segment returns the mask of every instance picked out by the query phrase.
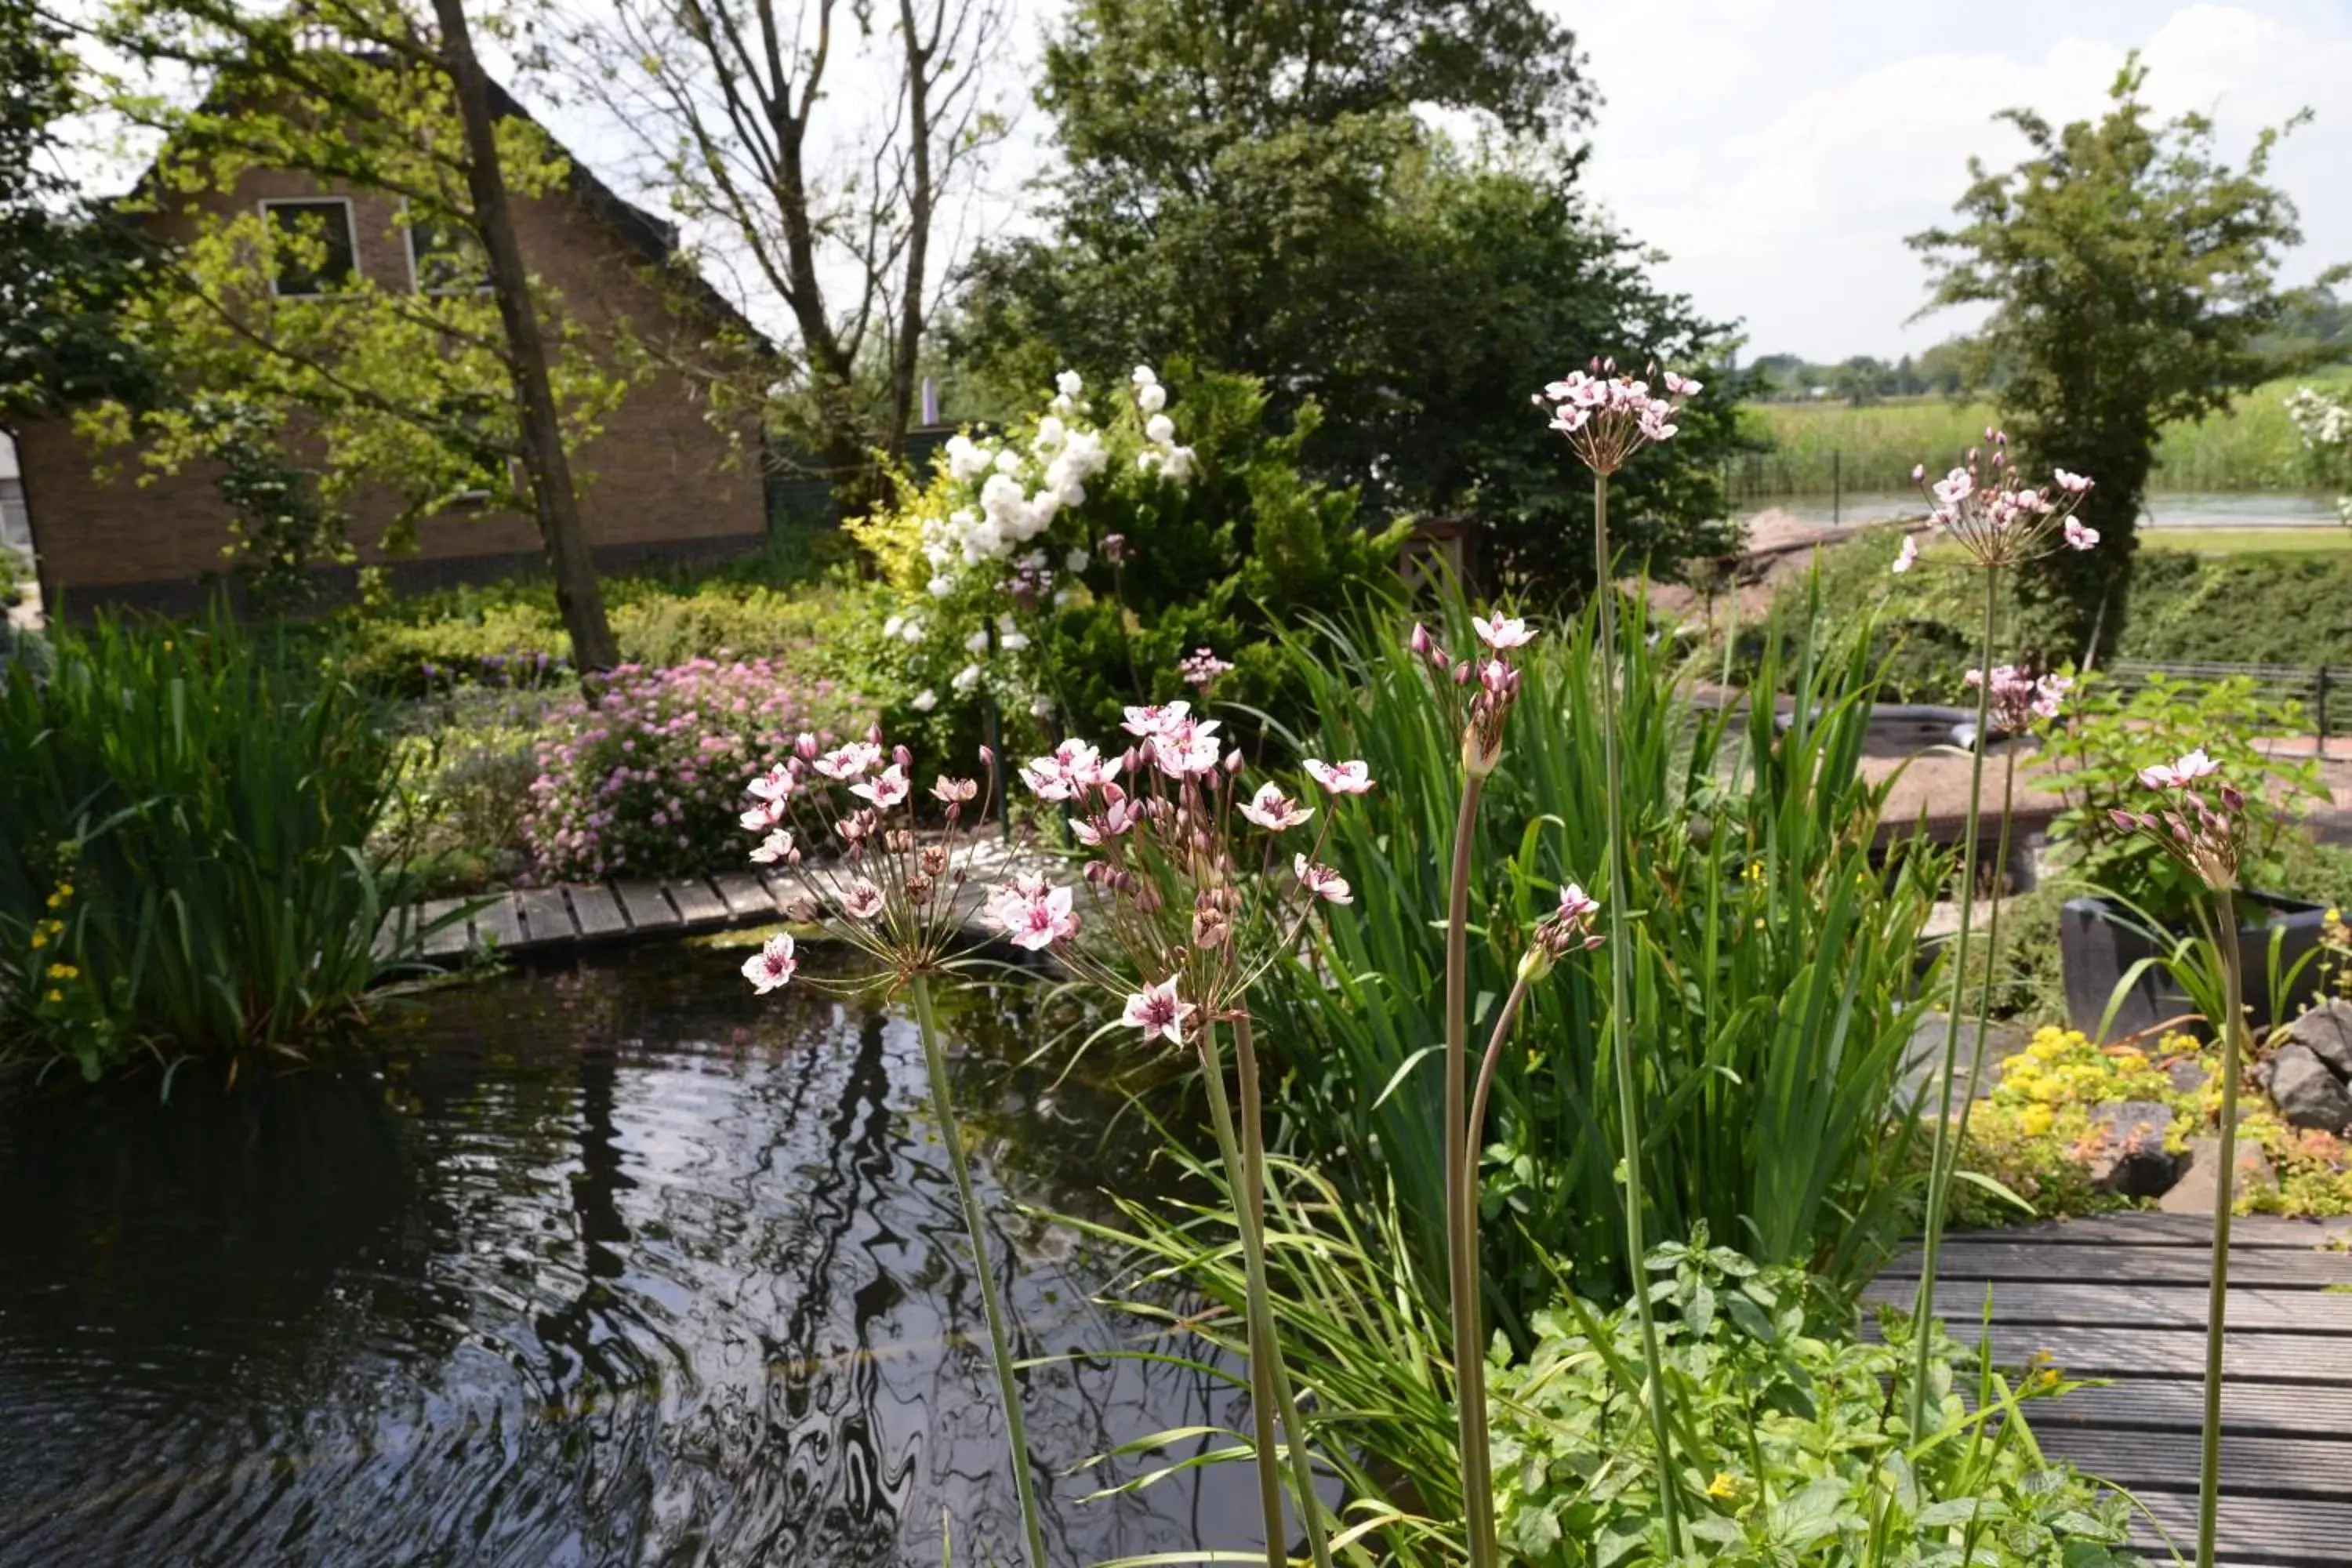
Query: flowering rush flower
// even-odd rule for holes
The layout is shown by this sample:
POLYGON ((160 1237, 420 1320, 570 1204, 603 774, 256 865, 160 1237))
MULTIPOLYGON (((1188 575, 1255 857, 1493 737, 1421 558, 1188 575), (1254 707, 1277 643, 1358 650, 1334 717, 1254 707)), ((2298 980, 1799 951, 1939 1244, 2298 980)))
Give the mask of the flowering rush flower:
MULTIPOLYGON (((2051 672, 2037 676, 2023 668, 2005 665, 1993 668, 1989 706, 1990 720, 1994 728, 2011 734, 2022 733, 2038 721, 2056 720, 2073 683, 2071 678, 2051 672)), ((1983 672, 1972 668, 1965 672, 1964 682, 1972 690, 1984 685, 1983 672)))
MULTIPOLYGON (((1132 742, 1123 755, 1105 756, 1093 744, 1075 738, 1022 768, 1023 781, 1037 798, 1062 809, 1085 856, 1081 880, 1089 907, 1085 919, 1100 942, 1069 943, 1077 910, 1036 882, 1007 884, 992 905, 992 919, 1013 939, 1050 946, 1074 969, 1124 1002, 1126 1020, 1149 1038, 1187 1043, 1187 1024, 1229 1020, 1265 968, 1295 953, 1306 923, 1324 907, 1351 900, 1347 879, 1322 856, 1331 816, 1301 803, 1294 788, 1276 779, 1243 783, 1247 768, 1240 752, 1227 752, 1217 721, 1201 719, 1181 700, 1127 708, 1122 727, 1132 742), (1290 835, 1315 824, 1314 845, 1302 852, 1290 835)), ((1374 787, 1365 763, 1307 760, 1304 771, 1335 803, 1374 787)))
POLYGON ((1205 689, 1220 676, 1232 670, 1235 667, 1229 661, 1221 659, 1209 647, 1199 647, 1180 661, 1179 671, 1185 683, 1198 689, 1205 689))
MULTIPOLYGON (((2017 564, 2059 547, 2086 552, 2099 543, 2099 532, 2079 522, 2072 514, 2094 486, 2090 478, 2056 468, 2049 484, 2036 486, 2021 480, 2015 473, 2005 432, 1988 426, 1983 447, 1970 447, 1960 464, 1932 481, 1924 465, 1914 466, 1913 477, 1930 503, 1929 531, 1951 538, 1977 565, 1995 567, 2017 564)), ((1906 535, 1894 569, 1906 572, 1920 557, 1913 537, 1906 535)))
POLYGON ((1593 928, 1601 905, 1574 881, 1560 887, 1557 910, 1539 922, 1528 948, 1520 960, 1520 973, 1530 981, 1541 979, 1563 957, 1573 952, 1598 949, 1605 940, 1593 928))
POLYGON ((1613 474, 1643 446, 1671 438, 1678 430, 1676 419, 1684 399, 1703 390, 1703 384, 1669 371, 1660 374, 1654 366, 1642 378, 1618 373, 1613 359, 1594 359, 1588 366, 1548 385, 1533 401, 1552 405, 1550 426, 1567 437, 1580 459, 1599 475, 1613 474))
POLYGON ((1505 721, 1520 690, 1521 676, 1511 657, 1538 636, 1523 620, 1496 614, 1474 617, 1471 627, 1488 652, 1477 659, 1455 659, 1424 624, 1415 623, 1407 639, 1407 650, 1428 667, 1434 689, 1452 722, 1461 728, 1464 767, 1475 777, 1486 777, 1499 764, 1505 721))
POLYGON ((2173 762, 2142 768, 2139 782, 2161 795, 2160 809, 2135 812, 2116 807, 2108 814, 2117 831, 2148 839, 2189 869, 2212 890, 2234 889, 2252 837, 2244 793, 2222 777, 2220 765, 2200 746, 2173 762))
MULTIPOLYGON (((973 833, 986 811, 969 809, 982 792, 975 780, 939 775, 929 792, 937 817, 918 821, 913 755, 905 746, 887 747, 878 730, 827 751, 815 734, 800 735, 787 758, 748 780, 743 826, 761 837, 749 857, 757 865, 785 868, 804 885, 786 912, 799 922, 826 921, 832 932, 877 961, 887 976, 901 981, 941 968, 961 928, 957 897, 970 878, 973 833), (804 853, 803 846, 835 847, 821 854, 804 853)), ((791 980, 796 966, 790 937, 779 937, 744 965, 743 972, 760 992, 771 991, 791 980)), ((984 750, 980 762, 984 774, 993 760, 984 750)))

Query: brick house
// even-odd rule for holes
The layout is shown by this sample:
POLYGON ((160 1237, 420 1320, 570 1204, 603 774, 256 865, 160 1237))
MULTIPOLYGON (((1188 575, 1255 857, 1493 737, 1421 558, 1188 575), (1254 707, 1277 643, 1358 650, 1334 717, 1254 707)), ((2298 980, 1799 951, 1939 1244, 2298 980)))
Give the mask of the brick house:
MULTIPOLYGON (((105 602, 180 611, 196 605, 226 574, 229 516, 208 470, 193 465, 172 476, 143 478, 132 452, 97 452, 62 419, 27 422, 15 430, 23 495, 45 601, 78 612, 105 602)), ((665 364, 633 387, 596 436, 572 452, 584 523, 601 566, 655 557, 712 557, 751 550, 766 536, 768 512, 760 462, 749 456, 730 461, 729 435, 711 425, 685 376, 665 364)), ((682 301, 676 256, 674 227, 623 199, 569 154, 567 184, 537 198, 516 195, 512 212, 525 264, 561 293, 569 312, 590 328, 626 320, 641 338, 703 340, 717 322, 749 331, 740 315, 699 279, 688 279, 682 301)), ((210 212, 262 212, 275 221, 299 222, 326 237, 331 267, 352 270, 381 286, 413 290, 448 263, 427 237, 398 224, 395 197, 320 183, 302 173, 257 170, 194 204, 210 212)), ((420 520, 416 552, 387 559, 374 543, 397 508, 389 494, 361 494, 352 506, 352 537, 362 562, 385 563, 406 584, 486 579, 536 566, 543 558, 534 520, 510 511, 463 507, 420 520)), ((195 224, 182 211, 142 216, 149 231, 168 241, 188 237, 195 224)), ((493 82, 496 111, 519 117, 528 112, 493 82)), ((759 452, 757 431, 749 423, 738 433, 748 454, 759 452)))

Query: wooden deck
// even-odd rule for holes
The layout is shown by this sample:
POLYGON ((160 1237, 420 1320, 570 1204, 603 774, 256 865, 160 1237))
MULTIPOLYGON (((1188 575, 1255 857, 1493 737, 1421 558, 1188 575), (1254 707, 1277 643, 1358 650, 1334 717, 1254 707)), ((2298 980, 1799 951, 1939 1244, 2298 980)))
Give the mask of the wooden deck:
MULTIPOLYGON (((1937 1309, 1960 1341, 1975 1342, 1990 1293, 1992 1345, 1999 1362, 2013 1368, 2045 1356, 2070 1376, 2108 1381, 2032 1407, 2032 1430, 2046 1450, 2134 1493, 2189 1558, 2195 1536, 2210 1223, 2184 1215, 2130 1214, 1953 1236, 1946 1242, 1937 1290, 1937 1309)), ((2352 1223, 2242 1218, 2234 1223, 2224 1363, 2222 1485, 2217 1555, 2237 1568, 2340 1568, 2352 1562, 2352 1223)), ((1916 1296, 1916 1253, 1899 1258, 1869 1289, 1866 1299, 1908 1309, 1916 1296)), ((2169 1562, 2155 1529, 2142 1526, 2155 1562, 2169 1562)))

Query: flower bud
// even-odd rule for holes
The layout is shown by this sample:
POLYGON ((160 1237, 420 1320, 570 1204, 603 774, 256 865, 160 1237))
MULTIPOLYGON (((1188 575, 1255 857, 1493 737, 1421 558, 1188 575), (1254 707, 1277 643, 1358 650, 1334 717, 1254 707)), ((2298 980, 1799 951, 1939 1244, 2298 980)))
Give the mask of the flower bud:
POLYGON ((869 745, 879 746, 883 743, 883 733, 877 722, 870 722, 866 732, 866 741, 869 745))
POLYGON ((1424 625, 1417 621, 1413 626, 1408 642, 1409 650, 1416 656, 1426 656, 1433 646, 1433 640, 1424 625))
POLYGON ((1223 760, 1223 769, 1228 775, 1238 775, 1243 770, 1244 763, 1243 753, 1236 748, 1227 752, 1223 760))
POLYGON ((992 770, 996 760, 995 752, 990 747, 984 744, 978 749, 979 763, 983 770, 992 770))
POLYGON ((2224 783, 2220 786, 2219 795, 2225 808, 2232 813, 2241 813, 2243 809, 2246 801, 2243 793, 2231 784, 2224 783))
POLYGON ((821 752, 816 735, 803 731, 797 736, 794 746, 795 758, 803 761, 814 761, 821 752))
POLYGON ((1457 685, 1467 684, 1471 672, 1471 665, 1469 661, 1464 660, 1456 663, 1452 673, 1453 679, 1457 685))
POLYGON ((894 763, 901 769, 910 771, 913 766, 913 754, 909 749, 902 743, 894 747, 892 754, 894 763))
POLYGON ((1529 946, 1523 953, 1518 963, 1517 975, 1519 981, 1531 984, 1539 982, 1549 974, 1557 963, 1555 957, 1543 943, 1539 942, 1529 946))

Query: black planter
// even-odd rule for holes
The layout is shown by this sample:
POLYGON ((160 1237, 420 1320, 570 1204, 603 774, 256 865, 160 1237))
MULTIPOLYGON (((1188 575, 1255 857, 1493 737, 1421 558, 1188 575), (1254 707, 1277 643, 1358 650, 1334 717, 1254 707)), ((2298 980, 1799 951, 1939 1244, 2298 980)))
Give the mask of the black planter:
MULTIPOLYGON (((2137 963, 2160 952, 2130 913, 2108 899, 2091 897, 2068 900, 2060 910, 2059 938, 2069 1021, 2073 1027, 2095 1036, 2120 982, 2137 963)), ((2320 905, 2243 891, 2237 898, 2242 915, 2240 932, 2250 1024, 2259 1031, 2320 997, 2320 978, 2308 966, 2283 999, 2270 996, 2270 954, 2274 932, 2279 933, 2278 968, 2283 974, 2319 943, 2325 911, 2320 905)), ((2116 1006, 2105 1037, 2116 1038, 2142 1033, 2194 1010, 2161 966, 2151 966, 2136 979, 2116 1006)))

